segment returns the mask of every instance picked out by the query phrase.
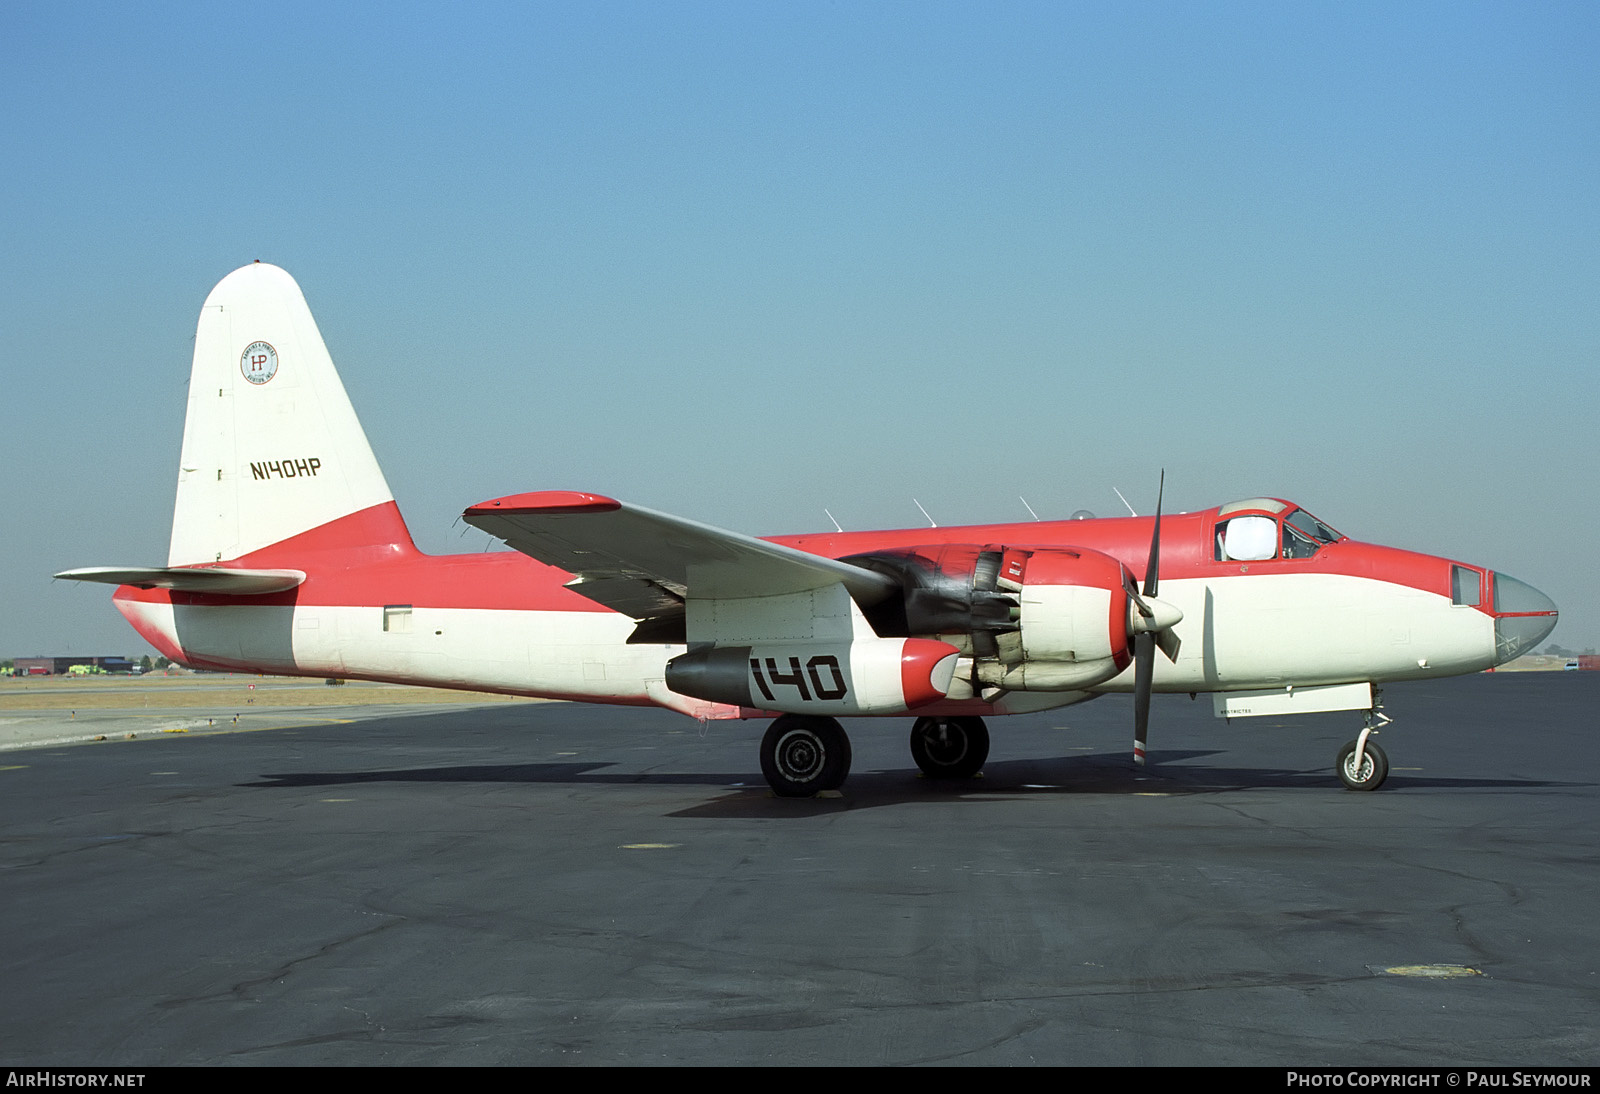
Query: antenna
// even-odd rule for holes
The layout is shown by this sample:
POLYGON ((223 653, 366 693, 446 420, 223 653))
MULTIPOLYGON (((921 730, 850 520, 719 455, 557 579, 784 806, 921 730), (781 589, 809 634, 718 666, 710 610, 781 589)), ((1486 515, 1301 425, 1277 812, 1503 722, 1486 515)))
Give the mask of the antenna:
POLYGON ((918 500, 913 497, 913 502, 922 513, 925 518, 929 521, 931 527, 938 527, 937 523, 920 503, 918 500))
POLYGON ((829 510, 825 507, 824 511, 839 533, 844 531, 837 520, 829 510))
POLYGON ((1113 490, 1128 509, 1131 515, 1136 517, 1138 515, 1118 489, 1113 485, 1113 490))
POLYGON ((1019 494, 1019 499, 1027 510, 1028 510, 1034 521, 1039 522, 1041 519, 1024 497, 1019 494))

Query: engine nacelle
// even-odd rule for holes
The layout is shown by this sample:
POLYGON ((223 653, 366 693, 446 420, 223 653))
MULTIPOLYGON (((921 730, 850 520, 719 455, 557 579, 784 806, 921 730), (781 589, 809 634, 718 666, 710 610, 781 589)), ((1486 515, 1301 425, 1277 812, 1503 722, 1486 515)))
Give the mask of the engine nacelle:
POLYGON ((1020 593, 1020 627, 1024 660, 1082 663, 1104 661, 1120 662, 1117 671, 1126 666, 1131 655, 1129 645, 1129 610, 1126 571, 1120 562, 1100 552, 1048 549, 1029 553, 1020 593))
POLYGON ((896 577, 902 584, 902 595, 865 612, 879 634, 936 637, 972 656, 971 668, 961 670, 976 685, 1013 690, 1042 691, 1076 690, 1101 683, 1120 673, 1131 661, 1128 587, 1132 577, 1118 559, 1094 550, 965 545, 938 545, 849 557, 846 561, 896 577))
POLYGON ((670 660, 664 678, 671 691, 710 701, 779 712, 829 715, 897 714, 943 699, 950 688, 960 650, 944 642, 920 638, 867 638, 843 642, 779 643, 694 649, 670 660))

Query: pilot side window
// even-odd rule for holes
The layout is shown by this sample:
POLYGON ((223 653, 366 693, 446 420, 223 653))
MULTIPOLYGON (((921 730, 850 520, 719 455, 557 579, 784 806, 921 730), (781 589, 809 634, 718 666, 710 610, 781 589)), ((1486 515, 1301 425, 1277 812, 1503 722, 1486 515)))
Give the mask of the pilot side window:
POLYGON ((1291 525, 1286 522, 1283 527, 1282 550, 1282 557, 1296 559, 1310 558, 1317 550, 1320 544, 1291 525))
POLYGON ((1278 550, 1278 528, 1276 520, 1269 517, 1252 515, 1235 517, 1217 526, 1217 561, 1258 561, 1275 558, 1278 550))

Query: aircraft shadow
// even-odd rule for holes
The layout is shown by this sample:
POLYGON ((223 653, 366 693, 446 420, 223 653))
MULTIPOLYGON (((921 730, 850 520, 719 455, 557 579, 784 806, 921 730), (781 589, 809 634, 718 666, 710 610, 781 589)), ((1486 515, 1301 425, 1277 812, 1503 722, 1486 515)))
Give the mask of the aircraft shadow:
MULTIPOLYGON (((1241 792, 1284 791, 1348 794, 1332 771, 1249 768, 1183 768, 1138 772, 1120 758, 1097 762, 1076 757, 1062 762, 1023 760, 987 764, 981 778, 951 781, 924 779, 916 769, 853 772, 837 798, 785 799, 772 796, 758 776, 747 789, 669 814, 674 817, 740 817, 807 816, 849 809, 878 808, 954 800, 977 807, 1032 796, 1080 797, 1199 796, 1241 792)), ((1391 776, 1378 795, 1417 789, 1523 789, 1588 786, 1592 784, 1526 779, 1470 779, 1391 776)))
MULTIPOLYGON (((1123 757, 1099 756, 1008 760, 988 763, 981 778, 948 781, 924 778, 914 767, 854 771, 840 793, 796 800, 774 796, 759 773, 712 772, 614 771, 615 762, 483 764, 333 772, 321 771, 268 773, 238 786, 256 789, 283 789, 387 783, 494 783, 583 786, 603 785, 704 787, 716 796, 665 815, 674 817, 801 818, 851 809, 891 807, 935 801, 959 801, 977 806, 1028 796, 1191 796, 1250 791, 1299 791, 1344 792, 1328 769, 1187 766, 1184 762, 1219 754, 1214 750, 1167 750, 1152 754, 1152 764, 1139 772, 1123 757)), ((1380 794, 1423 789, 1525 789, 1587 786, 1593 783, 1507 778, 1485 779, 1392 775, 1380 794)))
POLYGON ((584 778, 588 773, 615 765, 608 762, 531 764, 477 765, 338 772, 271 773, 262 775, 257 781, 235 784, 244 788, 275 789, 303 787, 356 785, 366 783, 516 783, 529 784, 599 782, 639 782, 640 778, 584 778))

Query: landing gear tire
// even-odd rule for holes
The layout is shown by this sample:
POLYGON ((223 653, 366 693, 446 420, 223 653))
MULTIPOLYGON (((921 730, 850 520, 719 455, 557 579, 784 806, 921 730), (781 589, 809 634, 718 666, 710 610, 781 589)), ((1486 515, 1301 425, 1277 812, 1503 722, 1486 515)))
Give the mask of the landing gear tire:
POLYGON ((1363 750, 1362 762, 1358 770, 1355 763, 1356 740, 1349 742, 1339 751, 1336 766, 1337 772, 1347 789, 1361 791, 1374 791, 1383 784, 1389 771, 1388 759, 1383 749, 1370 739, 1363 750))
POLYGON ((944 779, 971 778, 979 772, 987 758, 990 746, 990 738, 984 722, 979 717, 922 717, 915 721, 911 732, 910 745, 912 756, 918 766, 928 777, 944 779))
POLYGON ((784 715, 773 721, 763 738, 760 757, 763 774, 775 794, 782 797, 810 797, 821 791, 839 789, 848 774, 852 758, 849 740, 841 725, 832 718, 798 715, 784 715))

